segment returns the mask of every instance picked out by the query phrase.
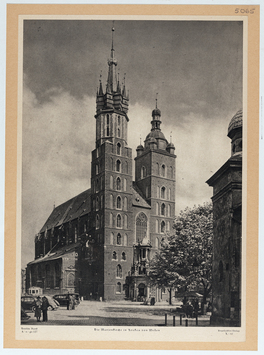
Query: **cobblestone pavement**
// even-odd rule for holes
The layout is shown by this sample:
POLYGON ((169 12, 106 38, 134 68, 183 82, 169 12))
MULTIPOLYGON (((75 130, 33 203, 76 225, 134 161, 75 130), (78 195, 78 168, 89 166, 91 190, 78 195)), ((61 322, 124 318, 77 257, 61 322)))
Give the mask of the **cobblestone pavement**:
MULTIPOLYGON (((115 302, 82 301, 75 310, 67 310, 66 307, 61 307, 57 310, 48 312, 48 323, 37 322, 34 313, 28 313, 31 318, 24 324, 41 326, 42 325, 73 325, 108 326, 165 326, 165 314, 167 314, 167 326, 173 326, 173 314, 175 317, 175 326, 180 326, 180 314, 175 312, 176 306, 170 306, 166 304, 156 304, 153 306, 143 305, 139 303, 127 301, 115 302)), ((198 321, 198 326, 209 326, 209 316, 199 316, 198 321)), ((188 319, 188 326, 196 326, 196 319, 188 319)), ((184 317, 182 321, 182 326, 186 326, 186 321, 184 317)))

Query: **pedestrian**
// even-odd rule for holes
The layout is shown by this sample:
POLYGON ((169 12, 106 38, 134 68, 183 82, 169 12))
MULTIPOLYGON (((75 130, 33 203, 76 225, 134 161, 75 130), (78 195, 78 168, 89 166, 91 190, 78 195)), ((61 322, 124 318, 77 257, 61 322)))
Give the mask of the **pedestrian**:
POLYGON ((72 295, 72 308, 74 311, 75 307, 75 303, 76 305, 75 299, 75 295, 72 295))
POLYGON ((42 304, 40 296, 38 296, 36 301, 35 314, 36 319, 37 317, 37 322, 40 322, 41 314, 41 308, 42 304))
POLYGON ((70 297, 68 292, 67 299, 67 310, 69 310, 70 297))
POLYGON ((43 322, 47 322, 48 320, 47 313, 49 305, 48 300, 45 296, 42 299, 42 306, 41 306, 43 317, 43 322))
POLYGON ((69 310, 72 310, 73 304, 73 300, 72 295, 69 295, 69 310))

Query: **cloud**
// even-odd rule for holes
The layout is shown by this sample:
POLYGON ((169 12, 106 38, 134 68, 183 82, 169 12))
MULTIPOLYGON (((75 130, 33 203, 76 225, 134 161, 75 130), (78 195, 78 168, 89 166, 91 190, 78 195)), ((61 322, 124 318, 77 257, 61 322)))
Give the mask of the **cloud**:
MULTIPOLYGON (((96 98, 86 96, 78 99, 63 89, 54 87, 44 94, 49 97, 49 101, 41 102, 25 83, 23 95, 23 124, 22 147, 23 151, 22 184, 23 197, 22 201, 22 230, 23 252, 22 266, 34 258, 34 252, 33 243, 35 234, 39 231, 51 212, 54 204, 58 205, 90 187, 91 159, 91 152, 95 147, 95 106, 96 98)), ((190 113, 176 118, 173 116, 161 117, 162 121, 161 129, 168 141, 172 133, 172 140, 176 148, 176 213, 188 206, 202 203, 209 200, 212 195, 212 189, 204 182, 230 157, 230 140, 226 137, 228 123, 232 116, 231 113, 220 119, 213 116, 211 120, 205 119, 201 113, 190 113)), ((136 148, 140 142, 140 135, 143 145, 146 136, 151 130, 152 109, 138 103, 129 107, 128 140, 128 146, 132 148, 134 158, 136 154, 136 148)), ((201 101, 200 106, 205 105, 201 101)))

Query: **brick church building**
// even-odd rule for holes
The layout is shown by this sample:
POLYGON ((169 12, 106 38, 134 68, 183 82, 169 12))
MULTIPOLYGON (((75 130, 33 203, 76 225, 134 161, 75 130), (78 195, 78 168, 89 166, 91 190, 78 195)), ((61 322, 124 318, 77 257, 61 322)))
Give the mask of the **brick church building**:
POLYGON ((71 292, 77 292, 86 299, 97 299, 112 300, 127 299, 140 300, 146 297, 155 297, 158 302, 167 298, 166 290, 150 287, 147 276, 149 262, 157 250, 165 233, 171 231, 175 213, 175 146, 168 142, 161 130, 161 112, 157 107, 153 109, 150 131, 143 144, 136 148, 135 169, 135 182, 132 175, 132 150, 127 143, 127 137, 129 121, 128 114, 129 99, 126 90, 125 84, 120 85, 116 72, 117 62, 114 49, 112 31, 112 41, 111 56, 108 62, 108 75, 105 91, 101 79, 96 100, 96 145, 92 152, 91 171, 91 187, 83 192, 55 208, 35 238, 35 260, 27 264, 27 289, 34 286, 41 287, 46 295, 71 292))

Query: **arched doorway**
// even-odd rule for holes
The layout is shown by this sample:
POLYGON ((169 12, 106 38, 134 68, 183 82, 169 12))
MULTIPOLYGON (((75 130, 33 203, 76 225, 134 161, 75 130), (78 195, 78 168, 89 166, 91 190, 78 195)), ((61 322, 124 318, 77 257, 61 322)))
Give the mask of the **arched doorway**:
POLYGON ((143 300, 143 299, 146 295, 146 287, 144 283, 140 283, 138 286, 138 297, 140 301, 143 300))

